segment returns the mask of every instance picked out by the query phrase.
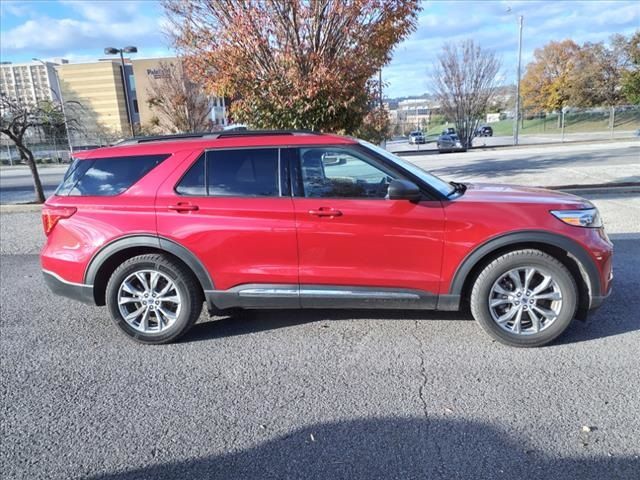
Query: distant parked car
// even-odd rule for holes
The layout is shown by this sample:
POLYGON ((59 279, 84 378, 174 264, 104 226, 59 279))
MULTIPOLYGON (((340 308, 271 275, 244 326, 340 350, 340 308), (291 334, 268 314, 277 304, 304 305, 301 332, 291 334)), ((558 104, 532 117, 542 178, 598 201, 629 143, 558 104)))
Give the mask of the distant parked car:
POLYGON ((442 131, 444 132, 438 137, 437 142, 437 147, 440 153, 452 152, 457 151, 466 151, 466 147, 465 149, 456 133, 451 134, 446 131, 442 131))
POLYGON ((491 126, 485 125, 483 126, 479 126, 476 130, 476 136, 479 137, 492 137, 493 135, 493 130, 491 126))
POLYGON ((425 144, 426 140, 424 134, 420 131, 414 131, 410 133, 409 138, 409 144, 425 144))

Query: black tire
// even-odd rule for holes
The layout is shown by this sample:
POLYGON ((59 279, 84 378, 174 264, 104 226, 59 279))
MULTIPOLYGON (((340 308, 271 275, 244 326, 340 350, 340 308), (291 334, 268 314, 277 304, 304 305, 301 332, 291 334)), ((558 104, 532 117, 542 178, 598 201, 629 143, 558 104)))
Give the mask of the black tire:
MULTIPOLYGON (((497 341, 510 346, 519 347, 536 347, 544 345, 552 341, 564 332, 574 317, 578 301, 578 293, 575 279, 564 265, 553 257, 541 251, 533 249, 526 249, 509 252, 495 259, 484 268, 475 280, 470 299, 471 312, 484 331, 497 341), (513 269, 526 267, 533 267, 551 276, 559 288, 562 298, 562 302, 556 317, 548 326, 535 333, 521 334, 513 333, 504 329, 493 319, 489 305, 491 290, 496 282, 504 275, 513 269)), ((528 314, 522 318, 529 319, 528 314)))
POLYGON ((191 271, 182 264, 162 254, 145 254, 128 259, 115 270, 109 279, 106 290, 106 302, 112 319, 121 332, 135 341, 144 344, 161 344, 173 342, 186 333, 199 318, 204 300, 201 288, 197 280, 191 271), (143 270, 151 270, 160 272, 172 281, 181 299, 180 306, 180 311, 171 325, 164 330, 158 332, 144 333, 136 329, 125 320, 118 305, 118 296, 121 285, 131 274, 143 270))

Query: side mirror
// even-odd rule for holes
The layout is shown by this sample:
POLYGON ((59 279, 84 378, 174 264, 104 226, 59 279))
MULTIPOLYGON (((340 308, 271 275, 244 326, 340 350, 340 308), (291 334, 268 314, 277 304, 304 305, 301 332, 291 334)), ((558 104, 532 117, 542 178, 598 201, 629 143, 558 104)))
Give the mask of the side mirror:
POLYGON ((390 182, 388 189, 388 198, 391 200, 408 200, 412 202, 417 202, 421 197, 421 193, 419 187, 412 182, 405 180, 401 180, 395 179, 390 182))

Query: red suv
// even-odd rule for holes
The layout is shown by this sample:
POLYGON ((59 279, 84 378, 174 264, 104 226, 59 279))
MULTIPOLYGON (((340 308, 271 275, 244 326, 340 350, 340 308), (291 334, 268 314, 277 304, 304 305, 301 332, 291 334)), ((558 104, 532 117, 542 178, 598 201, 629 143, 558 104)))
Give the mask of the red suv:
POLYGON ((457 310, 468 304, 480 325, 495 339, 513 346, 540 346, 559 336, 573 319, 600 305, 610 291, 612 247, 594 205, 576 196, 535 188, 500 185, 448 183, 376 146, 352 138, 305 132, 261 132, 222 132, 224 133, 135 139, 114 146, 77 154, 57 191, 43 207, 43 224, 48 239, 40 255, 45 279, 53 292, 96 305, 106 305, 115 323, 125 334, 142 343, 166 343, 184 334, 198 320, 204 301, 211 313, 240 308, 372 308, 457 310))

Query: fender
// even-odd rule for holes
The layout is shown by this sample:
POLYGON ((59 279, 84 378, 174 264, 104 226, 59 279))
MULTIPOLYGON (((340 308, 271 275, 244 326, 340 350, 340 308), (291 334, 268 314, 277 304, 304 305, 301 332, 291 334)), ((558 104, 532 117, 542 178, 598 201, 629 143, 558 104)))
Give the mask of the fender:
POLYGON ((112 241, 101 248, 93 257, 90 261, 86 269, 84 279, 84 283, 90 285, 94 285, 97 273, 104 262, 114 254, 125 249, 133 247, 150 247, 162 250, 172 254, 181 260, 193 271, 204 290, 214 290, 214 284, 208 272, 199 259, 191 252, 181 245, 171 240, 158 236, 142 234, 122 237, 112 241))
POLYGON ((483 243, 466 256, 457 269, 451 282, 448 294, 440 295, 438 308, 444 310, 457 309, 460 301, 465 280, 473 268, 487 255, 496 250, 507 246, 522 243, 541 243, 561 248, 573 256, 577 262, 581 271, 586 276, 591 299, 601 297, 601 288, 599 272, 594 261, 589 254, 580 244, 569 238, 555 233, 533 230, 528 230, 509 233, 495 237, 483 243))

